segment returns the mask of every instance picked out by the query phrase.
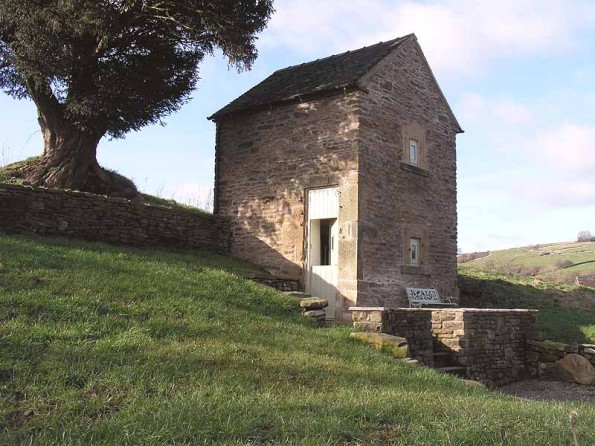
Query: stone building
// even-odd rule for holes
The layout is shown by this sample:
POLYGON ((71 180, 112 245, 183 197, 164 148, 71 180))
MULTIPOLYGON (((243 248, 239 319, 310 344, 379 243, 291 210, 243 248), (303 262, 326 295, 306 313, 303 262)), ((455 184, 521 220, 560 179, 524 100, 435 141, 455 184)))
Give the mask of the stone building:
POLYGON ((411 34, 397 39, 279 70, 211 116, 216 123, 215 213, 231 217, 233 237, 232 254, 260 265, 279 277, 298 279, 308 292, 329 299, 328 319, 347 319, 349 306, 405 306, 405 286, 436 288, 444 296, 456 296, 456 171, 455 138, 462 131, 434 77, 415 36, 411 34))

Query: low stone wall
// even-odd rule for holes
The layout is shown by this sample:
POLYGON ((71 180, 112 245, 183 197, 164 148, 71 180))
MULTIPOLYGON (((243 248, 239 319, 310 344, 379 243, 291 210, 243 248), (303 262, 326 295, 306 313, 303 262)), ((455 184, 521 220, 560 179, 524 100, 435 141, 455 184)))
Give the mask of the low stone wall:
POLYGON ((386 307, 354 307, 352 313, 353 326, 356 331, 360 331, 377 332, 406 338, 408 342, 411 357, 418 360, 424 364, 431 367, 433 366, 433 345, 432 322, 432 315, 431 311, 424 310, 394 309, 386 307))
POLYGON ((467 377, 480 381, 489 385, 502 385, 520 380, 527 376, 536 374, 536 364, 526 360, 526 342, 539 339, 540 335, 537 326, 537 310, 450 309, 417 309, 374 307, 370 308, 355 307, 352 313, 354 329, 364 331, 374 331, 407 338, 412 357, 431 367, 434 361, 433 354, 440 352, 450 352, 455 366, 465 366, 467 377))
POLYGON ((547 340, 532 340, 527 343, 527 359, 531 364, 535 370, 534 374, 538 376, 542 376, 546 370, 550 367, 557 361, 563 358, 568 354, 575 353, 587 359, 595 366, 595 344, 583 344, 573 345, 547 340))
POLYGON ((172 208, 156 205, 150 205, 119 198, 105 197, 87 193, 4 184, 0 184, 0 231, 4 232, 69 237, 120 244, 149 247, 155 246, 171 248, 199 249, 225 254, 230 252, 230 222, 228 218, 199 212, 191 209, 172 208))
POLYGON ((293 279, 273 278, 267 277, 249 277, 248 279, 257 283, 274 288, 280 291, 300 291, 300 281, 293 279))
POLYGON ((458 365, 466 367, 466 373, 469 378, 493 385, 502 385, 521 380, 534 374, 535 367, 526 360, 526 342, 541 337, 537 325, 537 310, 457 309, 429 310, 432 314, 432 331, 438 344, 438 348, 452 353, 458 365))

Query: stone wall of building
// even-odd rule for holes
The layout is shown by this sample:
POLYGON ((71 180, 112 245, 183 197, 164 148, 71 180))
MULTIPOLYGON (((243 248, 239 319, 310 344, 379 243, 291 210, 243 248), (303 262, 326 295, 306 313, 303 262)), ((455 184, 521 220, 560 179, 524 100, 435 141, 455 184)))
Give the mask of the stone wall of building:
POLYGON ((452 365, 466 367, 466 377, 491 385, 502 385, 520 380, 527 376, 535 376, 537 359, 528 354, 527 344, 541 337, 537 326, 537 310, 449 309, 418 309, 374 307, 368 308, 354 307, 352 315, 355 330, 374 331, 407 338, 412 357, 429 366, 434 366, 433 353, 449 352, 453 361, 452 365))
POLYGON ((87 193, 4 184, 0 184, 0 231, 5 232, 79 238, 88 240, 147 247, 157 247, 195 249, 228 254, 230 249, 230 223, 228 218, 204 213, 197 210, 150 205, 119 198, 105 197, 87 193))
POLYGON ((306 210, 305 197, 308 189, 323 187, 339 186, 339 251, 337 307, 339 319, 342 312, 355 303, 357 287, 357 248, 358 144, 357 135, 358 121, 355 115, 361 92, 348 92, 320 98, 316 100, 276 106, 270 109, 221 117, 217 127, 216 182, 215 213, 232 218, 233 243, 232 254, 256 263, 278 277, 300 280, 304 284, 306 210))
POLYGON ((405 287, 436 288, 442 296, 456 297, 456 243, 457 237, 455 136, 459 130, 416 41, 412 40, 382 62, 361 82, 369 93, 363 97, 359 123, 362 146, 360 159, 359 226, 360 247, 359 260, 358 306, 381 306, 406 307, 405 287), (419 267, 407 266, 409 237, 419 237, 422 241, 422 263, 419 267), (418 167, 408 163, 407 142, 409 136, 419 140, 421 153, 418 167))

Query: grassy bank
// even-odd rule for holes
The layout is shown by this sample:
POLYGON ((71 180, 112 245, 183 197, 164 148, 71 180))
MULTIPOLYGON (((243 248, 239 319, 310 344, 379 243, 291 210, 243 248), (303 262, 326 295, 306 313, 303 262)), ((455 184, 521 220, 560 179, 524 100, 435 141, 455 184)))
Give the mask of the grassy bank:
POLYGON ((468 307, 491 308, 532 308, 540 310, 539 315, 539 322, 546 335, 550 339, 570 343, 595 343, 595 290, 583 287, 495 273, 488 271, 480 271, 476 267, 459 267, 459 285, 461 292, 461 306, 468 307))
POLYGON ((349 327, 316 329, 296 313, 296 302, 270 289, 245 281, 238 276, 253 271, 250 266, 227 258, 210 255, 124 249, 86 243, 0 235, 0 444, 129 445, 251 445, 278 444, 311 445, 555 445, 573 444, 568 415, 573 410, 578 411, 575 431, 581 445, 595 444, 595 406, 584 403, 549 404, 523 401, 503 396, 424 368, 403 364, 348 339, 349 327))

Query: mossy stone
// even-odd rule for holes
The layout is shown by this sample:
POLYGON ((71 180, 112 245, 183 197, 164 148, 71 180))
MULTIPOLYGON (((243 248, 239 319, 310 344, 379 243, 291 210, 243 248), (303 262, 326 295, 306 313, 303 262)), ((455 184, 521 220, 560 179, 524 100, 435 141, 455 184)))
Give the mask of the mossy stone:
POLYGON ((353 339, 365 342, 372 346, 374 348, 385 352, 398 359, 403 359, 409 357, 409 352, 407 339, 400 337, 382 333, 360 332, 354 332, 349 335, 353 339))

